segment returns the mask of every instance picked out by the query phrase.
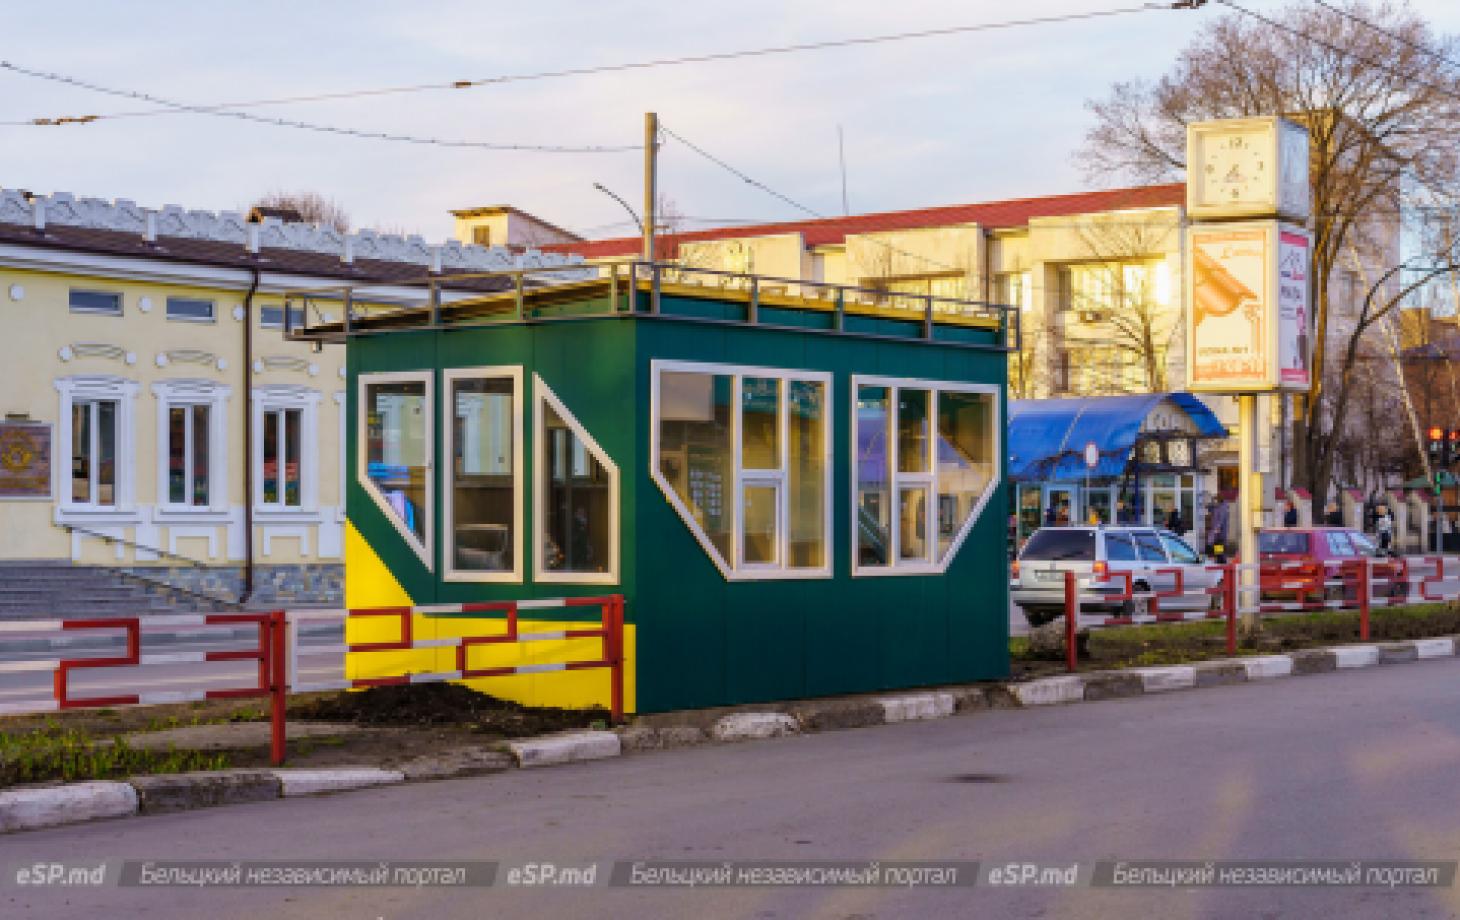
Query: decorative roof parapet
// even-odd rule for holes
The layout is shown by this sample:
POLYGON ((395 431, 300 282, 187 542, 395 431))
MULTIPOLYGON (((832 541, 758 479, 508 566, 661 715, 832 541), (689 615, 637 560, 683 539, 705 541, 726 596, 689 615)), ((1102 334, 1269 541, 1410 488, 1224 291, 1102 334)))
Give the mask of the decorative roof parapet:
MULTIPOLYGON (((582 256, 528 250, 521 255, 501 246, 485 247, 451 240, 434 247, 418 235, 387 234, 368 229, 346 235, 332 227, 312 223, 286 222, 270 216, 257 228, 260 249, 279 249, 335 255, 347 262, 347 249, 353 258, 417 264, 426 267, 471 272, 508 271, 523 268, 559 267, 584 263, 582 256)), ((155 236, 237 243, 241 248, 249 245, 249 225, 244 215, 233 211, 214 212, 188 209, 169 204, 158 210, 146 209, 127 199, 107 200, 78 197, 61 191, 48 196, 30 195, 20 190, 0 188, 0 223, 34 227, 39 210, 48 224, 133 233, 151 242, 149 231, 155 227, 155 236)), ((586 266, 582 272, 558 272, 553 275, 563 281, 596 275, 596 270, 586 266)))

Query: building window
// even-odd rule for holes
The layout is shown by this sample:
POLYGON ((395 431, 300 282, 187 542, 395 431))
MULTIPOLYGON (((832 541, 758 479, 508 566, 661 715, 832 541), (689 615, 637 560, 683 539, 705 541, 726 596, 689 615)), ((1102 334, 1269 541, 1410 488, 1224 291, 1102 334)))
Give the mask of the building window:
POLYGON ((486 247, 491 245, 491 228, 488 226, 477 226, 472 228, 472 243, 481 246, 486 247))
POLYGON ((830 375, 824 373, 662 361, 653 362, 653 478, 726 578, 814 577, 830 575, 830 375))
POLYGON ((100 513, 108 516, 134 512, 132 486, 133 428, 133 400, 138 384, 121 378, 97 375, 59 378, 54 382, 60 396, 60 411, 55 443, 70 456, 67 460, 56 459, 56 493, 61 497, 59 513, 100 513))
POLYGON ((278 408, 264 410, 262 502, 266 506, 285 509, 302 507, 302 410, 297 408, 278 408))
POLYGON ((534 561, 534 577, 536 581, 611 584, 619 580, 619 469, 541 378, 534 374, 535 451, 534 500, 534 543, 537 549, 534 561))
POLYGON ((70 312, 104 315, 121 315, 123 310, 121 293, 71 289, 69 293, 70 312))
POLYGON ((1069 351, 1061 348, 1057 353, 1054 385, 1053 389, 1057 393, 1068 393, 1071 389, 1071 364, 1069 351))
MULTIPOLYGON (((259 324, 261 328, 284 328, 284 306, 260 306, 259 311, 259 324)), ((304 324, 304 309, 300 307, 289 307, 289 325, 295 329, 301 329, 304 324)))
POLYGON ((213 301, 193 298, 168 297, 166 303, 166 315, 168 320, 195 322, 213 322, 215 318, 215 306, 213 301))
POLYGON ((985 385, 854 376, 853 380, 854 510, 854 575, 937 573, 945 570, 994 489, 1000 477, 998 403, 997 389, 985 385))
POLYGON ((292 520, 314 517, 318 510, 318 392, 304 387, 284 385, 271 385, 254 389, 254 500, 257 511, 264 517, 280 517, 292 520))
POLYGON ((519 366, 446 370, 442 378, 451 412, 446 448, 450 461, 447 474, 444 531, 448 536, 445 560, 445 580, 466 581, 522 581, 523 474, 522 373, 519 366))
POLYGON ((394 373, 359 375, 361 416, 359 428, 364 440, 360 447, 360 483, 429 570, 433 567, 431 529, 433 490, 431 481, 434 407, 431 372, 394 373))
POLYGON ((72 504, 111 508, 117 505, 116 479, 119 403, 113 399, 80 399, 72 403, 71 459, 72 483, 70 494, 72 504))
POLYGON ((230 387, 205 380, 168 380, 153 384, 153 392, 158 401, 158 503, 169 511, 226 510, 227 496, 226 467, 226 401, 230 387))

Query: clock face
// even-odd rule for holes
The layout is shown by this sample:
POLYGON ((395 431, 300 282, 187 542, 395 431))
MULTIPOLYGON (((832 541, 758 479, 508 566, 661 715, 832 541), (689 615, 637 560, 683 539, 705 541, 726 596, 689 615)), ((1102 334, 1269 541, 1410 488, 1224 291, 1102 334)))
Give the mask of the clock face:
POLYGON ((1269 143, 1265 131, 1211 134, 1202 140, 1199 177, 1202 202, 1211 206, 1260 204, 1268 200, 1272 185, 1269 143))

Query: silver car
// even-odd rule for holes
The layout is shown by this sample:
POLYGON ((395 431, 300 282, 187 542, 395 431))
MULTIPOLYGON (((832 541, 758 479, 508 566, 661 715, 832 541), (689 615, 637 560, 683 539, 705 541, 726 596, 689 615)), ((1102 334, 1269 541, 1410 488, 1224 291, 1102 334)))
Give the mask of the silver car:
POLYGON ((1177 583, 1173 569, 1181 569, 1184 595, 1160 600, 1160 609, 1172 611, 1212 610, 1215 597, 1202 592, 1221 584, 1222 572, 1207 568, 1208 563, 1180 538, 1171 532, 1147 527, 1109 526, 1046 527, 1030 535, 1011 571, 1011 600, 1022 608, 1031 626, 1040 626, 1064 615, 1064 573, 1074 571, 1080 592, 1086 598, 1096 594, 1097 600, 1082 599, 1082 612, 1099 610, 1138 615, 1146 612, 1150 602, 1145 598, 1099 600, 1100 595, 1119 595, 1125 592, 1125 579, 1113 573, 1129 572, 1135 592, 1173 591, 1177 583))

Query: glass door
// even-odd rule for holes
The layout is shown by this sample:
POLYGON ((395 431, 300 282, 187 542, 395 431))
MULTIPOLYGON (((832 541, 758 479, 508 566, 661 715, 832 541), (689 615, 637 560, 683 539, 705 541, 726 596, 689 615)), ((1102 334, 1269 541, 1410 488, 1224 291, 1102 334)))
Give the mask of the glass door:
POLYGON ((1041 526, 1068 526, 1080 522, 1075 490, 1072 486, 1058 485, 1045 486, 1045 499, 1042 513, 1041 526))

